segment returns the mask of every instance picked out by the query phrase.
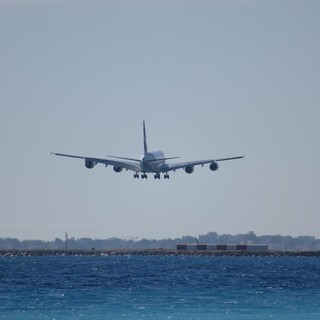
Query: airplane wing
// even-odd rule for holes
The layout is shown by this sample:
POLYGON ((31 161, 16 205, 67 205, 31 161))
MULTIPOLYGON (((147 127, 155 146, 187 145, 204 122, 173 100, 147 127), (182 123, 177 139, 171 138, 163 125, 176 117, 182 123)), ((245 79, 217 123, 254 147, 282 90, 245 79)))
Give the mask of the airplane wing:
POLYGON ((200 160, 196 161, 192 161, 180 163, 165 164, 163 168, 163 172, 166 172, 179 169, 186 169, 184 168, 189 167, 193 168, 195 166, 209 164, 218 162, 223 161, 233 160, 238 159, 244 158, 244 156, 238 156, 234 157, 217 159, 200 160))
POLYGON ((51 152, 51 154, 59 156, 74 158, 81 159, 85 160, 85 163, 88 168, 93 168, 96 164, 100 163, 105 165, 105 166, 109 165, 120 168, 133 171, 136 172, 140 172, 141 170, 140 163, 133 163, 126 161, 113 160, 109 159, 105 159, 90 157, 79 156, 66 154, 57 153, 51 152))

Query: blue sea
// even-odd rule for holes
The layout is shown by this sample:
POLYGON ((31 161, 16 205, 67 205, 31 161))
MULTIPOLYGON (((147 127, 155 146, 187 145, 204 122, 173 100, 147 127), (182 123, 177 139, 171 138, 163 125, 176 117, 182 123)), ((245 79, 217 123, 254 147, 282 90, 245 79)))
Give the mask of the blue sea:
POLYGON ((320 258, 302 257, 208 257, 158 256, 48 256, 46 257, 0 257, 0 319, 177 319, 297 319, 310 320, 320 319, 320 258))

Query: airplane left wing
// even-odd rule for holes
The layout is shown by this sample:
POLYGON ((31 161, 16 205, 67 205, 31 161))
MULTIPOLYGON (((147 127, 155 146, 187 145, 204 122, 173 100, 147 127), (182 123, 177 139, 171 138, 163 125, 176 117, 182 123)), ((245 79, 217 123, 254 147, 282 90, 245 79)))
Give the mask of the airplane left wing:
POLYGON ((117 161, 109 159, 105 159, 90 157, 79 156, 66 154, 57 153, 51 152, 51 154, 59 156, 74 158, 81 159, 85 160, 85 166, 90 169, 94 167, 96 164, 100 163, 105 165, 106 166, 110 165, 115 167, 114 168, 119 168, 119 171, 123 169, 130 170, 136 172, 140 172, 141 168, 139 163, 133 163, 126 161, 117 161))
POLYGON ((164 164, 162 172, 166 172, 179 169, 185 169, 188 173, 193 172, 193 167, 195 166, 209 164, 210 162, 210 169, 214 171, 218 169, 218 165, 216 162, 232 160, 244 158, 244 156, 238 156, 234 157, 225 158, 217 159, 212 159, 204 160, 192 161, 181 163, 164 164), (188 167, 190 172, 189 172, 188 172, 188 167))

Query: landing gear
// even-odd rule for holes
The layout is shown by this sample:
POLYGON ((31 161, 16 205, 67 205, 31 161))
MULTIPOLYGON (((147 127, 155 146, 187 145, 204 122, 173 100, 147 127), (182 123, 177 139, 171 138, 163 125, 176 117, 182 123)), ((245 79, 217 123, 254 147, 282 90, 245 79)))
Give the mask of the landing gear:
MULTIPOLYGON (((160 181, 161 177, 160 173, 155 173, 154 175, 154 179, 159 179, 160 181)), ((141 173, 141 179, 147 179, 148 177, 146 173, 141 173)), ((134 179, 139 179, 140 175, 139 177, 139 173, 136 173, 133 175, 134 179)), ((164 175, 164 179, 168 179, 170 178, 168 174, 166 172, 164 175)))

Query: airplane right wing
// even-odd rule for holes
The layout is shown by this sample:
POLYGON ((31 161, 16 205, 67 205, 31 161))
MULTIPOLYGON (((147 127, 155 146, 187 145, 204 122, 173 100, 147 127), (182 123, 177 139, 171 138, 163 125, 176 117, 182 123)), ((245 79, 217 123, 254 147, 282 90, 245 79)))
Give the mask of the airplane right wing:
POLYGON ((50 153, 59 156, 74 158, 81 159, 85 160, 85 166, 90 169, 94 167, 95 165, 99 163, 103 164, 107 167, 109 165, 114 166, 116 172, 116 168, 120 171, 123 169, 130 170, 136 172, 140 172, 141 170, 140 163, 135 163, 133 162, 113 160, 109 159, 105 159, 90 157, 79 156, 66 154, 56 153, 52 152, 50 153))
POLYGON ((185 162, 181 163, 178 163, 164 164, 162 172, 165 172, 174 171, 178 169, 185 169, 187 173, 192 173, 193 171, 194 166, 209 164, 210 162, 210 169, 214 171, 218 169, 218 166, 217 162, 224 161, 239 159, 244 158, 244 156, 238 156, 234 157, 224 158, 218 159, 214 159, 202 160, 185 162))

